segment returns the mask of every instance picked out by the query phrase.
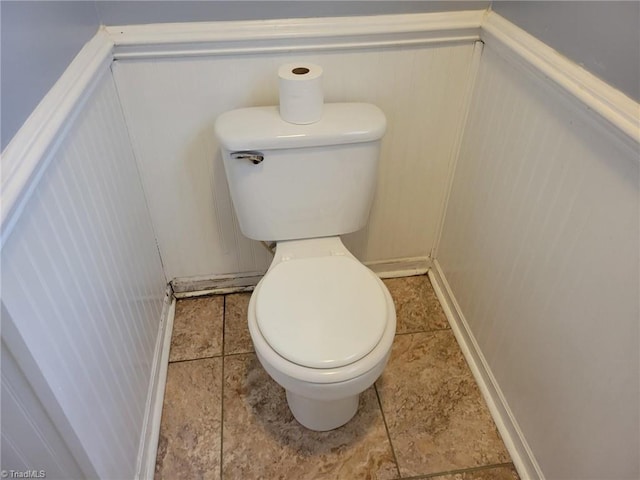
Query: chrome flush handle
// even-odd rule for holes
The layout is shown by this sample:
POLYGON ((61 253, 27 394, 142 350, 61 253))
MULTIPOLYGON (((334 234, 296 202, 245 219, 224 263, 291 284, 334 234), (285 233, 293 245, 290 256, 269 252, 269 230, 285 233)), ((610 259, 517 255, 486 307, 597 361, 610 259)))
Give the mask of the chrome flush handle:
POLYGON ((237 151, 230 154, 233 159, 238 159, 247 160, 251 161, 254 165, 260 164, 264 159, 264 153, 257 151, 237 151))

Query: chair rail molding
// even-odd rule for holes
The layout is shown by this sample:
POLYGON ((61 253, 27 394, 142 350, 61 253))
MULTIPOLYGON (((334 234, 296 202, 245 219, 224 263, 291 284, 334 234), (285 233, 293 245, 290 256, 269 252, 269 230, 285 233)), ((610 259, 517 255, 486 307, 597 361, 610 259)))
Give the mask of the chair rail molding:
POLYGON ((230 55, 321 50, 331 50, 439 43, 472 42, 479 39, 481 21, 485 10, 470 11, 368 16, 287 19, 256 21, 199 22, 119 26, 110 26, 105 28, 115 45, 114 59, 199 56, 206 55, 230 55))
POLYGON ((629 139, 635 148, 640 144, 640 104, 559 53, 555 50, 498 14, 490 11, 485 17, 481 26, 481 38, 489 48, 495 48, 499 54, 510 56, 510 60, 516 60, 524 63, 540 75, 546 77, 589 109, 601 116, 629 139))
POLYGON ((0 222, 1 228, 0 244, 3 245, 20 213, 51 158, 57 146, 65 136, 67 130, 93 90, 101 76, 111 65, 113 43, 103 26, 97 33, 81 50, 51 89, 42 100, 10 142, 2 153, 1 164, 2 173, 0 222))

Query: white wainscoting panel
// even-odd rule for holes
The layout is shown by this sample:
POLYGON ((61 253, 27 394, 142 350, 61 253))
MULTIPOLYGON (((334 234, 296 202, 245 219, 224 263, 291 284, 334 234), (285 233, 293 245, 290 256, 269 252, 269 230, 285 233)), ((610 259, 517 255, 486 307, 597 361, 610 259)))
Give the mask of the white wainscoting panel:
POLYGON ((166 285, 147 207, 114 82, 109 70, 104 68, 102 78, 54 152, 51 160, 2 248, 2 303, 88 456, 99 478, 134 478, 139 450, 166 285))
POLYGON ((1 352, 2 358, 1 404, 2 426, 2 442, 1 446, 3 470, 14 470, 21 471, 30 470, 43 471, 51 478, 88 478, 95 477, 81 468, 58 430, 43 407, 41 402, 29 384, 3 339, 1 352))
POLYGON ((244 107, 278 104, 277 66, 287 62, 315 62, 323 67, 326 102, 370 102, 379 106, 388 117, 388 131, 383 141, 379 183, 369 224, 363 231, 347 236, 344 241, 357 257, 366 262, 385 262, 414 257, 427 258, 435 242, 448 180, 451 152, 456 134, 460 128, 464 94, 469 74, 473 43, 467 43, 359 49, 349 48, 338 51, 295 53, 270 53, 192 57, 115 60, 113 69, 151 211, 166 274, 169 279, 262 271, 268 267, 272 256, 263 246, 244 237, 239 230, 233 210, 213 128, 216 117, 224 111, 244 107))
POLYGON ((611 124, 547 78, 498 55, 490 42, 485 45, 474 96, 460 152, 438 252, 436 258, 474 339, 545 478, 639 478, 639 292, 640 262, 638 145, 617 133, 611 124))

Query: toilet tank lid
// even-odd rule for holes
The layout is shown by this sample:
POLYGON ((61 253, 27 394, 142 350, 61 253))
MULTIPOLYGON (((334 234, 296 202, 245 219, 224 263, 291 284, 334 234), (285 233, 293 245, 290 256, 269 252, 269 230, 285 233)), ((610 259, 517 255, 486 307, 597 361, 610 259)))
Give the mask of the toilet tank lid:
POLYGON ((224 112, 215 121, 215 133, 222 147, 229 150, 254 150, 295 148, 360 143, 378 140, 383 136, 386 128, 386 119, 384 113, 375 105, 364 103, 335 103, 324 105, 322 118, 315 123, 304 125, 292 124, 281 119, 278 106, 245 108, 224 112))

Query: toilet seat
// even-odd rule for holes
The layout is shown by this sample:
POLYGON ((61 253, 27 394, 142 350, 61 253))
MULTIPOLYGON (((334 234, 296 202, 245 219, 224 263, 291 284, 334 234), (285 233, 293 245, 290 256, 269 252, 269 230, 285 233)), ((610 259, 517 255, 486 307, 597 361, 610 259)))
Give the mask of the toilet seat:
POLYGON ((387 302, 381 284, 374 274, 351 256, 343 255, 329 255, 286 260, 274 265, 261 282, 255 305, 257 325, 264 339, 275 352, 286 360, 304 367, 322 369, 339 368, 356 362, 371 352, 381 340, 387 326, 387 302))

